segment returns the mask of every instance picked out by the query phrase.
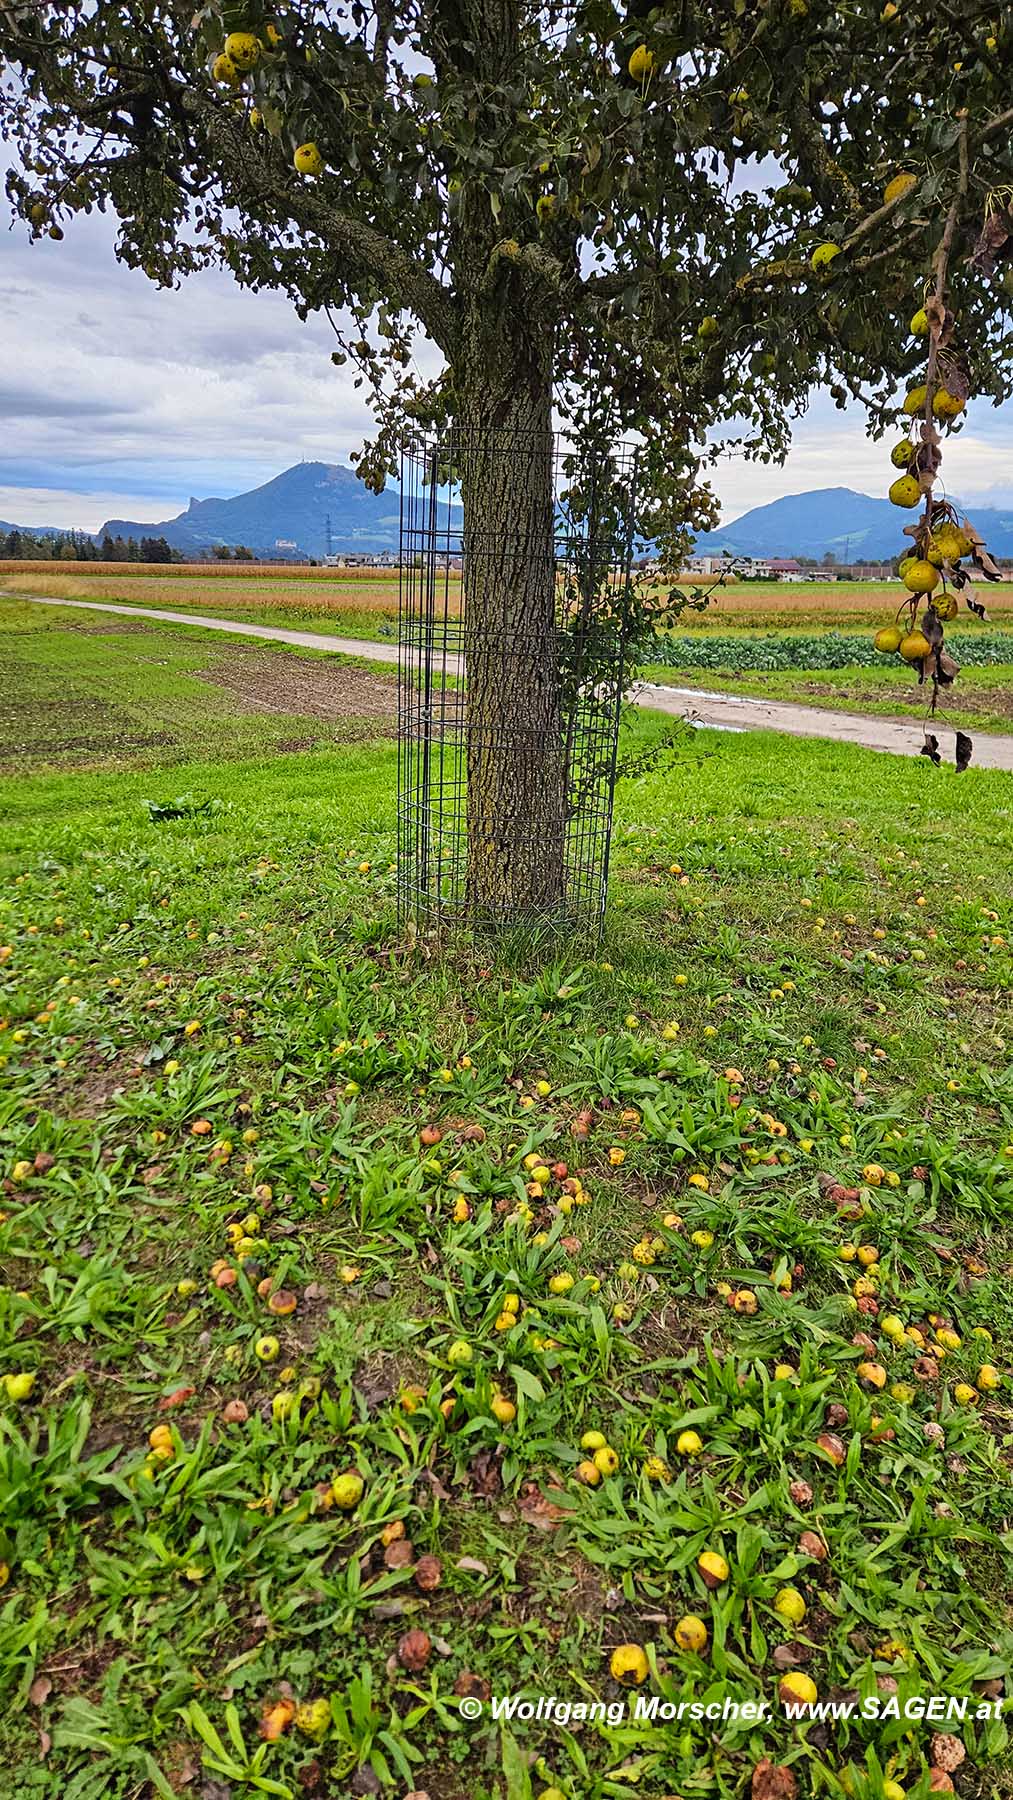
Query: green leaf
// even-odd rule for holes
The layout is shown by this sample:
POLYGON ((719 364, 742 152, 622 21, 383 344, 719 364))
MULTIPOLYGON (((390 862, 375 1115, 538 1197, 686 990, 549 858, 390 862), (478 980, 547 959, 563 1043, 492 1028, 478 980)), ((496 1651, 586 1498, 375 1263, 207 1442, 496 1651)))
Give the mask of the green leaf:
POLYGON ((197 1701, 192 1701, 186 1709, 183 1716, 221 1763, 236 1767, 223 1741, 206 1713, 197 1701))
POLYGON ((527 1398, 535 1402, 542 1402, 545 1398, 545 1391, 538 1378, 518 1364, 510 1364, 509 1369, 518 1390, 527 1398))
POLYGON ((226 1706, 224 1716, 230 1738, 237 1752, 244 1761, 249 1761, 249 1754, 243 1737, 238 1710, 235 1705, 230 1703, 226 1706))
POLYGON ((143 1761, 145 1770, 152 1785, 163 1800, 178 1800, 178 1794, 171 1786, 152 1756, 144 1752, 143 1761))
POLYGON ((506 1800, 532 1800, 532 1788, 527 1760, 516 1742, 504 1727, 501 1733, 501 1767, 506 1780, 506 1800))

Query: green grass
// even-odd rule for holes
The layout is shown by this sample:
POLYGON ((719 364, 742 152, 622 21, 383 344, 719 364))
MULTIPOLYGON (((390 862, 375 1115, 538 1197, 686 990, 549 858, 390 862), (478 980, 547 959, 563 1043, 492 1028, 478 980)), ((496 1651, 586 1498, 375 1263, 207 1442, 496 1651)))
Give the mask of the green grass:
POLYGON ((174 597, 170 592, 160 597, 144 598, 133 597, 128 601, 113 599, 111 603, 156 610, 172 610, 263 626, 391 644, 397 642, 397 605, 394 597, 389 613, 372 608, 358 608, 350 598, 348 604, 314 604, 311 597, 304 604, 289 602, 283 605, 259 604, 246 606, 226 598, 195 599, 185 594, 174 597))
MULTIPOLYGON (((518 1800, 556 1786, 571 1800, 748 1795, 761 1757, 791 1767, 801 1795, 883 1800, 883 1772, 924 1800, 932 1731, 901 1721, 790 1722, 778 1702, 779 1673, 795 1661, 821 1693, 972 1694, 1011 1671, 1009 1540, 1013 1089, 1008 1060, 1013 796, 1008 778, 766 736, 676 735, 649 715, 633 724, 625 753, 657 746, 657 761, 620 784, 612 908, 601 947, 432 951, 397 932, 394 904, 394 746, 364 742, 277 757, 262 740, 236 761, 235 722, 179 721, 205 699, 189 639, 170 634, 182 662, 140 683, 133 637, 105 640, 101 667, 142 728, 177 733, 168 765, 140 766, 102 740, 69 772, 35 743, 38 766, 0 784, 0 1369, 36 1377, 29 1398, 0 1402, 0 1764, 10 1797, 406 1793, 518 1800), (648 1696, 768 1701, 766 1723, 495 1723, 460 1716, 459 1691, 620 1701, 609 1657, 624 1642, 645 1648, 648 1696), (891 1312, 926 1338, 951 1325, 962 1341, 940 1362, 879 1328, 891 1312), (606 1433, 619 1464, 594 1488, 576 1478, 586 1430, 606 1433), (324 1704, 319 1741, 304 1714, 263 1740, 261 1721, 287 1697, 324 1704), (967 1407, 953 1391, 988 1359, 1004 1384, 967 1407), (875 1295, 857 1294, 848 1243, 876 1248, 875 1295), (146 805, 183 788, 202 811, 155 823, 146 805), (709 1629, 703 1656, 680 1649, 674 1627, 691 1612, 709 1629), (696 1569, 705 1547, 727 1558, 729 1578, 709 1592, 696 1569), (530 1155, 569 1166, 544 1191, 528 1193, 530 1155), (347 1513, 330 1498, 334 1477, 355 1471, 363 1493, 347 1513), (788 1626, 772 1605, 786 1585, 803 1595, 806 1619, 788 1626), (294 1311, 273 1316, 260 1282, 295 1296, 294 1311), (425 1666, 410 1669, 409 1631, 428 1634, 425 1666), (856 1373, 868 1360, 887 1371, 878 1395, 856 1373), (844 1446, 839 1469, 817 1445, 828 1429, 844 1446), (500 1424, 490 1411, 497 1386, 517 1415, 500 1424), (857 1191, 841 1218, 828 1178, 857 1191), (156 1424, 171 1432, 164 1460, 148 1444, 156 1424), (679 1454, 682 1431, 700 1434, 700 1454, 679 1454)), ((969 1755, 956 1780, 965 1797, 1013 1794, 1007 1727, 995 1719, 954 1726, 969 1755)), ((47 698, 52 669, 72 672, 81 641, 52 627, 19 651, 19 699, 47 698)))
POLYGON ((78 573, 70 575, 6 574, 0 569, 0 593, 61 597, 144 610, 168 610, 267 626, 390 643, 396 641, 398 598, 396 578, 382 577, 376 582, 303 580, 230 575, 125 573, 121 575, 78 573))

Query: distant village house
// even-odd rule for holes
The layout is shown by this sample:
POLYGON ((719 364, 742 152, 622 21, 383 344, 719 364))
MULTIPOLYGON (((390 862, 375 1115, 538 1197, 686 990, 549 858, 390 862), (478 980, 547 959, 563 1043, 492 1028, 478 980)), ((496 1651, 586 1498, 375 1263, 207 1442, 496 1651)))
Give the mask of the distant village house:
POLYGON ((400 559, 397 553, 389 551, 381 552, 335 552, 324 557, 325 566, 336 568, 352 568, 365 567, 394 568, 399 566, 400 559))
POLYGON ((712 554, 699 554, 688 557, 683 564, 681 574, 712 578, 720 577, 753 580, 803 581, 812 578, 812 573, 805 571, 797 560, 790 558, 758 558, 725 551, 712 554))

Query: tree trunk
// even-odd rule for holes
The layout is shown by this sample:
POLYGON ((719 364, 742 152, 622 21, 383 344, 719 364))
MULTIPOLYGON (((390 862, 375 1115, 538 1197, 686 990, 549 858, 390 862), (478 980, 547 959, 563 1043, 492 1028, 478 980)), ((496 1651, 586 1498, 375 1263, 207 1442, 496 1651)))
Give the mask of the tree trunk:
POLYGON ((458 427, 464 522, 463 592, 467 711, 468 909, 474 920, 502 924, 559 915, 564 897, 565 761, 557 663, 553 442, 551 412, 551 342, 523 333, 505 335, 500 331, 480 330, 458 385, 458 427))

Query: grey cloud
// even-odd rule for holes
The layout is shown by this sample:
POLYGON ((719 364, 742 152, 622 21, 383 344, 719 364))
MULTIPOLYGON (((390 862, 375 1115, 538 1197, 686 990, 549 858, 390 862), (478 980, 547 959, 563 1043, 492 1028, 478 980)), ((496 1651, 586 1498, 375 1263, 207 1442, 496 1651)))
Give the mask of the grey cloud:
POLYGON ((90 396, 61 392, 58 385, 47 387, 42 384, 16 383, 0 377, 0 417, 8 420, 41 419, 115 419, 132 417, 132 409, 90 396))

